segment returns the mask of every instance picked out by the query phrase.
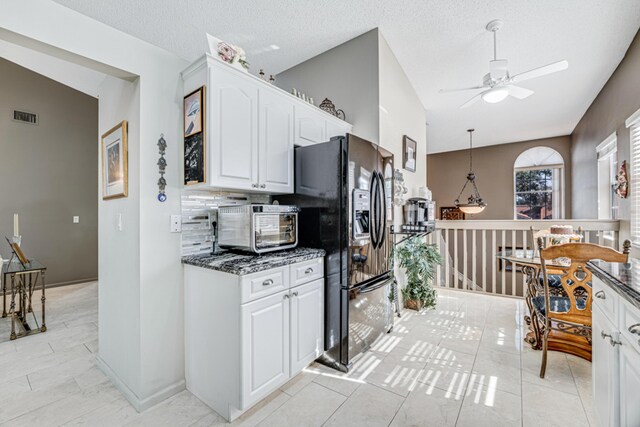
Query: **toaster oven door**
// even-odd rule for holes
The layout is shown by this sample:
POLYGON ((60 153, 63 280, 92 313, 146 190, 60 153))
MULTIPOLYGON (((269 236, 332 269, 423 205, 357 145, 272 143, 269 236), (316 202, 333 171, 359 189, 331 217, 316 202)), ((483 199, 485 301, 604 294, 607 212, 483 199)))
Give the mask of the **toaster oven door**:
POLYGON ((253 229, 254 247, 257 252, 282 247, 294 247, 297 243, 297 213, 254 213, 254 220, 253 229))

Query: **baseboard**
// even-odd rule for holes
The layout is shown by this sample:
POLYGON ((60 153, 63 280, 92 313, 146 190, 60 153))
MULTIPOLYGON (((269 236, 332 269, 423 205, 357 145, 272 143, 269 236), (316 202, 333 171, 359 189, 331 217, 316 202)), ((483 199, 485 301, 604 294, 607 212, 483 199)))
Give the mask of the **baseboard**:
POLYGON ((50 283, 52 284, 47 283, 46 286, 47 289, 57 287, 73 285, 85 283, 97 282, 98 281, 98 277, 94 277, 92 278, 81 279, 70 281, 64 282, 50 283))
POLYGON ((97 355, 96 360, 96 364, 101 370, 124 396, 134 408, 138 412, 142 412, 150 408, 172 396, 186 389, 186 383, 184 379, 170 385, 146 398, 142 399, 138 396, 125 384, 121 380, 101 357, 97 355))

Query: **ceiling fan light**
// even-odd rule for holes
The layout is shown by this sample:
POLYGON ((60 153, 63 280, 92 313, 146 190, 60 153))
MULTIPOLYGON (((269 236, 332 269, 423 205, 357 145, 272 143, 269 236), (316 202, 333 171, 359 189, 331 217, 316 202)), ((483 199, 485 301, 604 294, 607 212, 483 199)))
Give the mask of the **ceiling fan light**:
POLYGON ((493 88, 489 90, 482 94, 482 98, 485 102, 490 103, 498 103, 502 101, 507 97, 509 93, 507 89, 503 87, 496 87, 498 88, 493 88))
POLYGON ((470 214, 471 215, 476 214, 481 212, 485 209, 486 205, 478 204, 460 204, 457 206, 459 210, 466 214, 470 214))

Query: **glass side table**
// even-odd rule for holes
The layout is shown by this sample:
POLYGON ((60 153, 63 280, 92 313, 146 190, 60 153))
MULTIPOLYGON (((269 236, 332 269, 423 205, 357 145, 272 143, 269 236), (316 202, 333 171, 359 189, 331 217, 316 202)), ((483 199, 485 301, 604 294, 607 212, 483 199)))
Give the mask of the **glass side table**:
POLYGON ((10 306, 8 314, 11 318, 11 340, 22 337, 47 331, 45 319, 45 277, 46 267, 36 260, 31 259, 24 267, 20 262, 15 261, 8 263, 2 264, 3 294, 3 317, 7 316, 6 307, 6 290, 8 286, 11 294, 10 306), (33 294, 39 286, 41 292, 41 296, 40 300, 42 305, 41 322, 40 324, 32 307, 32 300, 33 294), (29 314, 31 314, 34 324, 29 324, 29 314))

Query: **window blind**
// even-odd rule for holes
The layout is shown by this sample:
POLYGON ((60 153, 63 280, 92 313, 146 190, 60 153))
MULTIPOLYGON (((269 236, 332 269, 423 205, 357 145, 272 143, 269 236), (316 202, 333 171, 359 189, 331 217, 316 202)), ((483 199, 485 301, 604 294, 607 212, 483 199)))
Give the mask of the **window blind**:
POLYGON ((629 175, 631 198, 631 239, 634 246, 640 247, 640 122, 636 121, 630 128, 631 150, 631 169, 629 175))

